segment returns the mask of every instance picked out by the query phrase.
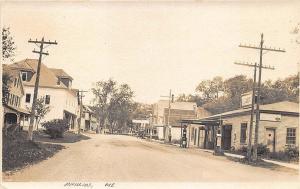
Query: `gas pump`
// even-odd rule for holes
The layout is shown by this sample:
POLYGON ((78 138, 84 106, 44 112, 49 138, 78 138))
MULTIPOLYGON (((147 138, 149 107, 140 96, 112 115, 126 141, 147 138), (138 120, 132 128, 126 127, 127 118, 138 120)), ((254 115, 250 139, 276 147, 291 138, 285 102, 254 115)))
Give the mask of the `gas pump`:
POLYGON ((215 145, 216 145, 216 146, 215 150, 214 155, 223 155, 223 153, 221 147, 221 139, 222 137, 221 132, 219 127, 217 130, 215 145))
POLYGON ((183 148, 187 148, 187 131, 186 127, 188 126, 184 125, 182 139, 182 146, 183 148))

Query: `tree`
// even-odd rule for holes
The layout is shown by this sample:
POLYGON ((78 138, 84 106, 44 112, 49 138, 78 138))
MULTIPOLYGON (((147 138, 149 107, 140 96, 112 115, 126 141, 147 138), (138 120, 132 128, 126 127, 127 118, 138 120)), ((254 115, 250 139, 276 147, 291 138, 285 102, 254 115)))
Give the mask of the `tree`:
POLYGON ((126 127, 126 124, 129 120, 131 111, 130 111, 133 106, 133 103, 132 98, 134 93, 133 92, 130 87, 126 84, 122 84, 117 90, 115 90, 110 101, 107 111, 108 115, 108 120, 110 128, 109 128, 112 133, 117 129, 120 130, 126 127))
POLYGON ((3 27, 2 30, 2 60, 10 59, 12 62, 15 55, 16 46, 12 36, 11 37, 10 28, 8 27, 3 27))
POLYGON ((107 117, 107 111, 112 95, 115 93, 116 89, 116 81, 110 79, 107 81, 102 81, 96 82, 96 84, 94 88, 92 88, 92 93, 93 91, 94 97, 93 101, 94 105, 93 108, 96 113, 97 116, 96 116, 99 122, 99 126, 98 124, 97 127, 96 132, 99 133, 101 127, 104 128, 105 121, 107 117))
POLYGON ((7 101, 9 97, 8 98, 9 92, 9 86, 12 81, 12 77, 9 73, 5 72, 2 75, 2 102, 3 104, 7 104, 7 101))
POLYGON ((36 109, 36 116, 35 114, 36 124, 36 125, 38 131, 38 126, 40 122, 45 116, 49 111, 50 113, 50 106, 46 105, 45 103, 45 99, 46 98, 42 97, 38 99, 37 98, 36 109))
POLYGON ((205 80, 200 82, 196 88, 196 91, 201 93, 202 96, 204 100, 208 101, 217 99, 218 97, 219 99, 219 94, 220 92, 224 92, 224 85, 223 78, 219 76, 217 76, 212 79, 213 80, 205 80))

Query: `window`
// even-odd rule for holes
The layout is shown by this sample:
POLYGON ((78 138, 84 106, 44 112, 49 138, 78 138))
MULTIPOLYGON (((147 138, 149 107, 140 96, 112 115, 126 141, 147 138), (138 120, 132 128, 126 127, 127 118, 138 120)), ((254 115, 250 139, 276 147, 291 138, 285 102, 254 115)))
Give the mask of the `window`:
POLYGON ((28 116, 26 114, 25 118, 25 121, 28 121, 28 116))
POLYGON ((296 128, 287 128, 286 143, 289 144, 296 144, 296 128))
POLYGON ((17 84, 17 78, 15 78, 14 81, 14 86, 18 85, 17 84))
POLYGON ((32 94, 27 93, 26 96, 25 101, 26 103, 30 103, 31 95, 32 94))
POLYGON ((50 104, 50 95, 46 95, 45 102, 45 104, 50 104))
POLYGON ((27 72, 22 72, 22 81, 27 81, 27 72))
POLYGON ((12 98, 11 105, 14 105, 15 99, 15 95, 12 95, 12 98))
POLYGON ((15 106, 18 106, 18 96, 16 96, 15 99, 15 106))
POLYGON ((247 128, 247 123, 241 123, 240 139, 240 143, 243 144, 247 143, 246 142, 246 138, 247 128))

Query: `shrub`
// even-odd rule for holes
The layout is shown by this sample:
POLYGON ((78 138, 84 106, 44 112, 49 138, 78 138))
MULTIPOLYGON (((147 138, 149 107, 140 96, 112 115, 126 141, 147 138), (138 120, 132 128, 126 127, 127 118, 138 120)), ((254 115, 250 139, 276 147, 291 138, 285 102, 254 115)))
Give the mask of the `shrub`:
POLYGON ((47 134, 53 139, 58 137, 61 138, 63 137, 64 132, 68 130, 69 129, 69 125, 67 121, 68 120, 62 119, 56 119, 42 123, 42 127, 44 127, 46 129, 45 132, 47 134))
POLYGON ((289 157, 287 156, 286 152, 282 151, 277 151, 279 152, 271 152, 270 151, 269 158, 274 159, 285 161, 289 161, 289 157))
POLYGON ((299 160, 299 148, 295 146, 288 146, 285 148, 285 152, 289 159, 290 160, 299 160))
POLYGON ((268 148, 267 149, 267 145, 259 144, 258 143, 257 150, 257 155, 260 156, 267 156, 270 152, 268 148))
POLYGON ((180 140, 175 139, 174 138, 171 142, 175 144, 181 144, 181 140, 179 139, 180 140))

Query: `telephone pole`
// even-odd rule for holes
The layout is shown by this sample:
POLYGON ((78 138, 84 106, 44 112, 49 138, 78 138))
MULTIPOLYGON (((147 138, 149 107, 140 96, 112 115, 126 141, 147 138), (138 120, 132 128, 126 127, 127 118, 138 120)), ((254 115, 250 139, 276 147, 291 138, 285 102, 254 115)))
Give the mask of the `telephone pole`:
POLYGON ((30 120, 29 128, 28 131, 28 135, 27 139, 29 140, 33 140, 33 126, 35 117, 36 105, 37 100, 39 83, 40 75, 40 70, 42 58, 43 55, 49 55, 49 53, 47 52, 43 52, 43 51, 47 46, 45 47, 44 45, 48 45, 48 46, 53 45, 57 45, 57 43, 56 41, 52 42, 49 40, 50 41, 45 41, 43 36, 42 40, 38 41, 37 39, 35 40, 28 40, 28 43, 33 43, 39 47, 39 51, 36 51, 35 49, 31 52, 39 54, 38 66, 37 68, 35 84, 34 91, 33 101, 31 109, 30 120))
POLYGON ((258 133, 260 117, 260 102, 261 84, 262 66, 262 60, 263 52, 266 51, 283 52, 287 52, 283 49, 277 48, 279 49, 269 47, 269 48, 264 46, 263 34, 262 32, 261 37, 260 45, 259 47, 251 45, 241 45, 241 43, 238 47, 255 49, 260 51, 260 60, 258 68, 259 68, 258 80, 257 89, 257 99, 256 112, 255 110, 256 115, 255 134, 253 150, 253 160, 256 161, 257 159, 257 153, 258 133))
POLYGON ((170 96, 160 96, 163 97, 168 97, 168 114, 167 121, 167 125, 169 129, 169 142, 172 142, 170 141, 171 139, 171 134, 170 121, 171 107, 171 101, 173 101, 174 95, 173 96, 172 92, 170 88, 169 95, 170 96))
MULTIPOLYGON (((252 92, 251 112, 250 123, 248 138, 247 155, 247 156, 249 163, 252 159, 251 157, 252 143, 252 138, 253 128, 254 110, 255 99, 256 91, 256 71, 258 66, 257 63, 253 64, 249 63, 243 63, 235 62, 234 64, 243 66, 254 67, 253 81, 252 92)), ((262 68, 266 69, 270 69, 273 70, 276 68, 269 66, 262 66, 262 68)))
POLYGON ((79 117, 78 130, 78 134, 80 134, 81 128, 81 122, 82 116, 83 106, 83 102, 82 104, 83 97, 86 97, 82 94, 89 91, 87 91, 79 90, 77 94, 78 94, 78 96, 80 104, 80 113, 79 117))

